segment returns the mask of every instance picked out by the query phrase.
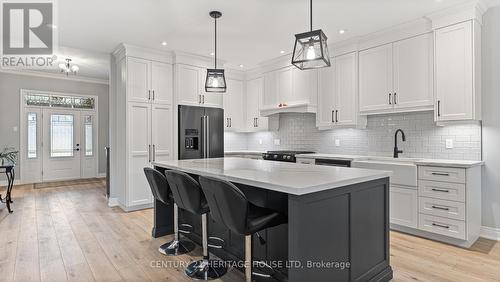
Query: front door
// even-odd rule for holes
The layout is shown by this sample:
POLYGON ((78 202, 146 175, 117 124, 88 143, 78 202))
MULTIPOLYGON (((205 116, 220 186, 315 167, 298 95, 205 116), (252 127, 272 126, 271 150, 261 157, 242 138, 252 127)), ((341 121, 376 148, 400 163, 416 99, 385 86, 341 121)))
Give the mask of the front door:
POLYGON ((43 151, 43 158, 42 181, 50 181, 74 179, 79 179, 81 176, 81 153, 83 148, 81 140, 81 126, 80 111, 76 110, 47 108, 43 110, 43 126, 42 131, 43 141, 42 145, 43 151))

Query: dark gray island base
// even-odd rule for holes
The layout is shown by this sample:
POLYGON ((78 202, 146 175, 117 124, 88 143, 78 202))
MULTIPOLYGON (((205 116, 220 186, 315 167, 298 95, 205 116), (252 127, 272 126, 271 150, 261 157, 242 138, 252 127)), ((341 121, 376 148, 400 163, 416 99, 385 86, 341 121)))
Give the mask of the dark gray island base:
MULTIPOLYGON (((388 281, 392 279, 393 273, 389 263, 389 177, 302 195, 296 195, 235 183, 254 204, 278 210, 288 215, 288 224, 268 229, 260 233, 265 243, 254 236, 252 249, 254 260, 265 261, 277 271, 275 281, 388 281)), ((222 259, 235 262, 244 260, 244 237, 231 232, 223 226, 210 218, 208 235, 223 239, 225 243, 222 249, 213 249, 209 250, 222 259)), ((173 206, 156 201, 155 205, 153 237, 159 237, 173 233, 173 206)), ((191 233, 184 235, 196 243, 201 245, 201 217, 179 210, 179 224, 188 224, 193 226, 191 233)), ((165 171, 164 167, 154 166, 158 171, 165 171)), ((197 174, 190 174, 197 179, 197 174)))

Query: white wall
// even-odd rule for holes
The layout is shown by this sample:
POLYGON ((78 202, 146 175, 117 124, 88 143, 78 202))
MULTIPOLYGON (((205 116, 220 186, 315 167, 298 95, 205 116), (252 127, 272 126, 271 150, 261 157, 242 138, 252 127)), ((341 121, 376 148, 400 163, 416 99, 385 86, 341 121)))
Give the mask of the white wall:
POLYGON ((482 106, 483 112, 483 157, 485 164, 483 171, 483 200, 482 204, 483 212, 483 226, 491 227, 500 229, 500 148, 499 144, 500 140, 500 114, 499 110, 500 104, 500 6, 491 9, 484 15, 483 40, 482 48, 483 102, 482 106))
MULTIPOLYGON (((99 143, 97 148, 99 151, 99 173, 104 173, 106 166, 105 154, 103 148, 108 145, 108 112, 109 108, 108 97, 108 85, 68 80, 23 75, 0 72, 0 150, 5 146, 11 146, 19 149, 20 139, 20 116, 19 112, 20 108, 20 89, 25 89, 60 92, 83 94, 94 95, 98 96, 99 143), (12 129, 15 127, 19 128, 17 132, 12 129)), ((20 175, 20 171, 18 169, 15 174, 20 175)), ((0 180, 5 179, 0 176, 0 180)))

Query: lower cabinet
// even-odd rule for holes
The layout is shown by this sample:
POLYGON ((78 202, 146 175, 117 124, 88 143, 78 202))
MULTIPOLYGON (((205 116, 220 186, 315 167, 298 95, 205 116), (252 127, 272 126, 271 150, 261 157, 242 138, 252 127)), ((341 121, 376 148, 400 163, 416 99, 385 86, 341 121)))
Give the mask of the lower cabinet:
POLYGON ((416 189, 412 189, 404 188, 399 186, 391 185, 390 190, 390 221, 391 223, 413 228, 418 228, 418 193, 416 189))

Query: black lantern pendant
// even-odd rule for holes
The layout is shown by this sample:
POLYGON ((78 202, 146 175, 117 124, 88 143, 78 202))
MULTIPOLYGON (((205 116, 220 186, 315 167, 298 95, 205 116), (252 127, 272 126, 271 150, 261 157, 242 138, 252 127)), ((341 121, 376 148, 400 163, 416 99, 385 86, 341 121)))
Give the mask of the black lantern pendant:
POLYGON ((215 49, 214 53, 215 59, 215 65, 214 69, 207 69, 207 75, 205 85, 205 92, 211 92, 226 93, 226 82, 224 73, 224 69, 217 69, 217 19, 221 17, 222 13, 218 11, 213 11, 208 14, 215 20, 215 49))
POLYGON ((302 70, 328 67, 331 65, 329 55, 326 36, 321 29, 312 31, 312 0, 310 0, 310 31, 294 35, 296 37, 292 60, 292 64, 302 70))

